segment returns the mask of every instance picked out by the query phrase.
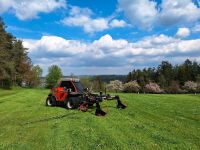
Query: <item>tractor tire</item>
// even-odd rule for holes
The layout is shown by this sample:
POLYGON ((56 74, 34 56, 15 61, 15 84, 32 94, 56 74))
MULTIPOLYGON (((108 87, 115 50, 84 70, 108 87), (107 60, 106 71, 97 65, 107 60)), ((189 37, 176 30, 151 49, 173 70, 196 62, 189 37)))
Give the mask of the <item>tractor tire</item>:
POLYGON ((54 97, 50 96, 48 96, 46 100, 46 106, 48 106, 52 107, 56 106, 56 101, 54 97))
POLYGON ((68 109, 75 109, 79 108, 80 104, 80 98, 76 97, 72 97, 68 98, 65 102, 65 107, 68 109))

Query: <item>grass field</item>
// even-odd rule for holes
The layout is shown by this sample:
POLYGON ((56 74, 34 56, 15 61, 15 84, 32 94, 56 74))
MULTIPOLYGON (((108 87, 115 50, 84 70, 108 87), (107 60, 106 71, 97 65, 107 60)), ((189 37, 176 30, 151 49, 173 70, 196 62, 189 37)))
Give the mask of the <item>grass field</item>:
POLYGON ((156 95, 120 94, 122 100, 128 102, 128 108, 124 110, 118 110, 114 108, 116 102, 105 102, 102 104, 102 108, 109 113, 104 117, 95 117, 93 109, 88 112, 84 113, 77 110, 69 110, 59 107, 47 107, 43 104, 49 91, 48 90, 30 89, 16 89, 10 91, 0 90, 0 149, 4 150, 9 149, 20 150, 27 149, 39 150, 72 149, 78 150, 89 149, 117 149, 121 150, 138 149, 171 149, 200 150, 200 95, 156 95))

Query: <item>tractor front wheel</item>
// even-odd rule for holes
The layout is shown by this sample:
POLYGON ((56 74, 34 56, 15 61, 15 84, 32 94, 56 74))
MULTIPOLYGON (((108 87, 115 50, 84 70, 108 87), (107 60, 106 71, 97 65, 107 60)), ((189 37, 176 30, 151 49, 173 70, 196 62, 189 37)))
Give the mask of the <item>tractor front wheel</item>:
POLYGON ((56 106, 56 101, 54 97, 50 96, 48 96, 48 98, 46 100, 46 106, 52 106, 50 107, 56 106))

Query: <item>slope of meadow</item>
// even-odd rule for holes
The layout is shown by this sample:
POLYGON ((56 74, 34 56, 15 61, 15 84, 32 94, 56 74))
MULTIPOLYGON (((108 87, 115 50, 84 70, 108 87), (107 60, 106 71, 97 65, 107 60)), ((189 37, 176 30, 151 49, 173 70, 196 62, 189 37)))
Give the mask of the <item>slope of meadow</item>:
POLYGON ((48 93, 48 90, 31 89, 16 89, 10 91, 4 90, 0 90, 0 149, 4 150, 9 149, 29 149, 64 149, 118 149, 183 149, 187 150, 192 149, 200 149, 200 95, 166 95, 120 94, 121 99, 128 104, 128 108, 124 110, 118 110, 114 108, 116 102, 103 102, 102 108, 109 113, 104 117, 98 117, 94 116, 94 110, 84 113, 77 110, 69 110, 59 107, 45 107, 44 102, 48 93))

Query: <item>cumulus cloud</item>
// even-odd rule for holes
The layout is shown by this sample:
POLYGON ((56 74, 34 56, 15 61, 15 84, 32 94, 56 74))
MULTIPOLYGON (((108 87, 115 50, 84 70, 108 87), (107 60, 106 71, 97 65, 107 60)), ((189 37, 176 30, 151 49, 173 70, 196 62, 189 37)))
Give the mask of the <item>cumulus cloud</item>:
POLYGON ((123 20, 119 20, 115 19, 110 22, 110 26, 114 28, 117 27, 123 27, 127 26, 127 23, 123 20))
POLYGON ((70 14, 71 16, 75 16, 82 15, 89 16, 93 14, 92 10, 88 8, 81 8, 77 6, 71 6, 70 14))
POLYGON ((151 28, 153 23, 155 20, 157 16, 156 3, 154 1, 144 0, 139 0, 141 1, 135 0, 118 0, 119 4, 119 6, 124 12, 127 17, 133 25, 138 26, 142 28, 151 28))
POLYGON ((61 8, 65 8, 66 6, 66 1, 64 0, 30 0, 1 0, 0 3, 0 14, 1 14, 7 11, 10 11, 16 15, 16 17, 20 19, 20 20, 24 20, 28 19, 37 18, 39 13, 48 13, 53 11, 56 9, 61 8))
POLYGON ((108 25, 108 20, 104 18, 99 18, 93 19, 89 17, 91 16, 81 15, 77 15, 79 16, 74 16, 68 17, 61 21, 64 25, 70 26, 74 26, 83 27, 84 31, 88 33, 99 32, 97 31, 102 31, 109 28, 108 25))
MULTIPOLYGON (((40 40, 36 40, 24 39, 24 46, 28 48, 30 53, 41 53, 45 51, 50 54, 53 53, 61 53, 62 57, 75 56, 79 55, 80 57, 85 56, 90 56, 94 58, 103 58, 109 56, 113 56, 118 57, 134 55, 147 56, 166 55, 174 53, 174 52, 178 54, 188 52, 197 52, 200 47, 200 39, 183 40, 161 34, 162 35, 157 35, 146 37, 139 41, 135 42, 129 42, 124 39, 114 39, 108 34, 101 37, 101 38, 90 43, 81 42, 77 40, 69 40, 56 36, 43 36, 40 40)), ((43 55, 39 55, 39 57, 43 57, 43 55)))
MULTIPOLYGON (((78 74, 87 74, 84 69, 91 70, 88 68, 104 69, 109 71, 105 71, 102 73, 111 73, 108 68, 116 68, 113 70, 117 71, 117 69, 125 67, 130 68, 134 65, 134 67, 142 67, 151 65, 159 63, 163 60, 167 60, 174 61, 183 60, 187 58, 194 58, 199 61, 200 57, 200 39, 183 40, 161 34, 162 35, 157 35, 146 37, 136 42, 130 42, 124 39, 114 39, 108 34, 92 42, 88 43, 77 40, 70 40, 55 36, 44 36, 38 40, 24 39, 23 43, 25 47, 29 48, 29 55, 32 59, 35 64, 39 64, 45 68, 50 65, 54 64, 58 64, 63 68, 82 68, 83 70, 78 70, 78 74)), ((123 73, 127 73, 126 70, 122 70, 123 73)))
POLYGON ((162 10, 160 14, 161 23, 165 25, 172 25, 182 23, 189 23, 197 21, 199 18, 200 20, 200 11, 198 7, 191 1, 193 0, 163 0, 162 5, 161 3, 161 8, 162 10))
POLYGON ((69 13, 69 16, 60 21, 67 26, 71 26, 82 27, 85 32, 91 34, 95 32, 103 31, 112 27, 112 28, 117 27, 124 27, 126 26, 126 22, 123 20, 116 20, 118 19, 111 20, 113 19, 109 17, 107 18, 100 17, 94 18, 94 13, 88 8, 81 8, 76 6, 72 6, 72 7, 69 13))
POLYGON ((143 29, 147 29, 151 28, 155 25, 162 25, 166 26, 177 25, 188 23, 192 23, 198 21, 200 18, 200 10, 196 4, 194 4, 192 0, 162 0, 160 5, 154 1, 148 0, 139 0, 141 1, 133 0, 118 0, 119 4, 119 8, 123 11, 124 11, 125 15, 130 21, 132 24, 138 27, 143 29))
POLYGON ((189 36, 190 34, 190 29, 188 28, 179 28, 176 34, 176 37, 180 38, 184 38, 189 36))
POLYGON ((91 33, 95 32, 102 31, 109 28, 108 23, 108 19, 104 18, 94 18, 96 19, 91 18, 91 17, 93 13, 89 8, 82 8, 75 6, 73 6, 70 11, 70 16, 65 18, 61 21, 64 25, 69 26, 75 26, 82 27, 85 32, 87 33, 91 33))
POLYGON ((96 40, 92 43, 92 47, 96 49, 96 48, 99 49, 103 50, 105 52, 114 52, 120 49, 122 49, 126 48, 126 47, 128 44, 129 43, 125 40, 121 39, 117 40, 113 40, 113 38, 109 35, 108 34, 103 36, 98 40, 96 40))
POLYGON ((195 32, 200 32, 200 24, 196 24, 192 29, 192 32, 197 33, 195 32))
POLYGON ((63 55, 68 56, 75 55, 79 53, 85 52, 86 46, 86 44, 79 42, 81 41, 71 40, 67 40, 57 36, 44 36, 39 40, 35 40, 25 39, 24 42, 24 46, 28 48, 29 48, 30 53, 34 54, 35 55, 39 55, 44 52, 46 54, 53 54, 54 57, 58 55, 59 55, 59 57, 63 55))

